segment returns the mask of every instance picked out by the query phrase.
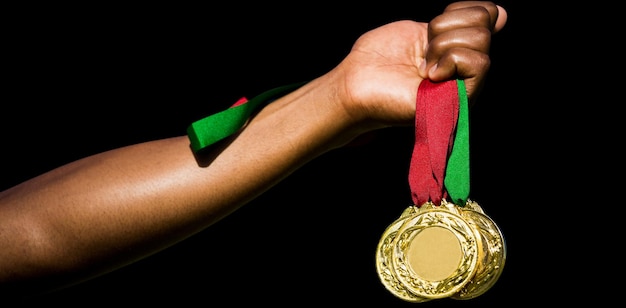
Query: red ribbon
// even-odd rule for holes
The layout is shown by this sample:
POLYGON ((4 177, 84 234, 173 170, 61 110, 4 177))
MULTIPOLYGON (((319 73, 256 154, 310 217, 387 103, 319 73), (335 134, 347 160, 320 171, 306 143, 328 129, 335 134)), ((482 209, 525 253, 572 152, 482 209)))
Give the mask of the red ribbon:
POLYGON ((434 83, 428 80, 423 80, 418 89, 416 104, 415 131, 415 143, 411 159, 411 164, 409 170, 409 183, 414 204, 419 207, 430 200, 436 205, 441 205, 441 200, 447 198, 447 193, 444 188, 444 180, 447 162, 449 156, 452 150, 459 111, 459 101, 457 81, 453 80, 438 83, 434 83))

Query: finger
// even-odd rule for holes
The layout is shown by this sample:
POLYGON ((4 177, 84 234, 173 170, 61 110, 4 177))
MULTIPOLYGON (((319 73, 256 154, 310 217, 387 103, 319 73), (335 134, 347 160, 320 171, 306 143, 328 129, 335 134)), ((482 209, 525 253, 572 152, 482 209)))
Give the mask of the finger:
MULTIPOLYGON (((507 19, 507 15, 506 11, 503 7, 499 6, 492 2, 488 1, 462 1, 453 3, 447 6, 443 14, 437 17, 438 18, 443 19, 436 24, 442 28, 441 31, 446 31, 445 27, 461 27, 465 26, 469 27, 484 26, 494 33, 500 31, 504 26, 507 19)), ((432 33, 435 35, 438 33, 432 33)))
POLYGON ((436 60, 449 49, 456 48, 464 48, 473 50, 484 53, 489 53, 491 42, 491 32, 487 29, 483 27, 476 27, 474 28, 461 28, 448 31, 437 36, 430 41, 427 48, 426 57, 427 61, 438 61, 436 60))
POLYGON ((471 49, 461 48, 452 48, 442 55, 437 65, 433 67, 429 73, 429 79, 435 82, 438 82, 453 79, 464 79, 470 103, 474 102, 476 96, 482 89, 486 73, 490 69, 491 61, 488 55, 471 49))
POLYGON ((502 28, 506 22, 506 11, 501 7, 487 1, 464 1, 450 4, 444 11, 444 13, 434 18, 428 25, 429 41, 425 56, 425 61, 418 67, 421 77, 437 80, 444 78, 465 78, 481 77, 477 74, 485 73, 489 65, 488 54, 491 42, 491 35, 502 28), (451 57, 459 52, 449 53, 453 50, 466 49, 476 51, 465 53, 477 55, 476 61, 463 60, 464 65, 475 64, 476 68, 464 67, 462 71, 454 72, 449 71, 460 63, 450 59, 463 59, 459 57, 451 57), (443 63, 439 63, 444 55, 448 55, 443 63))
POLYGON ((445 80, 458 78, 463 79, 468 79, 485 74, 489 70, 491 62, 490 57, 486 54, 469 49, 461 48, 449 49, 448 51, 440 57, 437 65, 433 67, 429 73, 429 79, 436 82, 445 80))
MULTIPOLYGON (((435 37, 428 45, 425 57, 425 63, 422 68, 424 70, 421 74, 429 79, 436 78, 443 75, 447 75, 445 70, 438 73, 436 71, 448 67, 439 63, 446 54, 450 57, 450 50, 461 50, 465 49, 474 51, 474 53, 480 57, 479 62, 488 54, 490 48, 491 34, 489 30, 483 27, 478 27, 474 28, 462 28, 448 31, 435 37)), ((471 76, 461 76, 464 77, 473 77, 471 76)))

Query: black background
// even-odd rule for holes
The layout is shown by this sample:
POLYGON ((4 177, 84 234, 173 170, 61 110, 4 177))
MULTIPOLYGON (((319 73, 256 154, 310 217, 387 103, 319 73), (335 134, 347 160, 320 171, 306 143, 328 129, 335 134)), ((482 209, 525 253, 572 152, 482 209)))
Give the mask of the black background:
MULTIPOLYGON (((379 3, 338 8, 336 4, 224 4, 219 6, 174 4, 75 6, 42 5, 16 9, 5 48, 10 54, 4 61, 8 67, 2 126, 2 189, 76 159, 128 144, 185 134, 187 124, 227 107, 242 96, 251 97, 273 87, 318 77, 341 61, 359 35, 385 23, 401 19, 427 21, 441 12, 447 1, 414 2, 407 4, 379 3)), ((384 289, 375 272, 374 251, 383 231, 411 201, 407 177, 413 134, 411 129, 395 128, 379 131, 369 144, 339 149, 313 161, 262 196, 215 225, 176 246, 117 271, 70 288, 27 300, 25 304, 55 303, 64 305, 177 303, 183 306, 229 306, 255 304, 381 304, 386 307, 416 305, 399 300, 384 289)), ((562 153, 556 149, 566 142, 549 113, 537 112, 537 93, 528 89, 542 83, 527 77, 542 12, 526 1, 499 1, 509 10, 509 22, 503 31, 492 38, 492 68, 485 88, 471 112, 471 195, 503 230, 507 243, 507 261, 500 280, 486 294, 468 301, 438 300, 418 305, 436 307, 534 303, 538 297, 554 295, 554 281, 564 281, 567 268, 559 263, 565 232, 548 224, 550 196, 560 194, 548 172, 558 173, 562 153)))

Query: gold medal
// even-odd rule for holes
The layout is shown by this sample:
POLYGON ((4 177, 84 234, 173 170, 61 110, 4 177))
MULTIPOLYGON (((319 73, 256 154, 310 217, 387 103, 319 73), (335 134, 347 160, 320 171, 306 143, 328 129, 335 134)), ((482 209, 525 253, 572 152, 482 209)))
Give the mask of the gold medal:
POLYGON ((377 246, 376 255, 376 266, 379 278, 385 287, 397 297, 409 302, 423 302, 435 299, 448 298, 463 300, 475 298, 491 288, 502 272, 506 257, 506 247, 501 231, 476 202, 469 200, 469 154, 467 108, 467 99, 464 82, 460 80, 435 83, 425 80, 420 83, 416 105, 416 138, 409 173, 409 182, 412 192, 413 205, 403 211, 400 217, 386 228, 377 246), (448 202, 448 197, 455 202, 448 202))
POLYGON ((448 297, 455 299, 471 299, 486 292, 500 276, 505 260, 505 243, 500 231, 492 220, 485 214, 477 203, 470 201, 463 208, 443 200, 439 207, 429 202, 420 207, 412 206, 406 209, 399 218, 387 227, 379 242, 376 253, 376 265, 379 277, 384 286, 394 295, 408 302, 419 302, 448 297))

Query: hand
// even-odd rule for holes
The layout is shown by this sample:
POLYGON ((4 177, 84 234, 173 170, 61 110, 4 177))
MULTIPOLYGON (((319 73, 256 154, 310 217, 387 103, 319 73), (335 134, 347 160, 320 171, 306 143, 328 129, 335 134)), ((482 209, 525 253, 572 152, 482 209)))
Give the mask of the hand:
POLYGON ((453 3, 446 7, 443 14, 436 17, 429 24, 429 44, 425 59, 420 66, 420 73, 422 77, 436 82, 456 78, 464 79, 470 99, 476 97, 483 85, 484 79, 490 67, 490 59, 488 54, 491 40, 491 35, 498 32, 504 27, 507 17, 506 11, 502 7, 496 6, 489 2, 473 1, 467 1, 453 3))
POLYGON ((506 23, 507 15, 505 9, 487 1, 465 1, 451 4, 438 16, 429 23, 424 23, 405 20, 391 23, 365 33, 356 41, 350 53, 331 73, 339 74, 338 92, 345 95, 344 106, 352 116, 374 121, 366 121, 375 128, 397 125, 413 125, 418 85, 427 78, 433 81, 441 81, 454 78, 464 79, 470 101, 478 94, 490 65, 489 50, 492 34, 501 30, 506 23))

